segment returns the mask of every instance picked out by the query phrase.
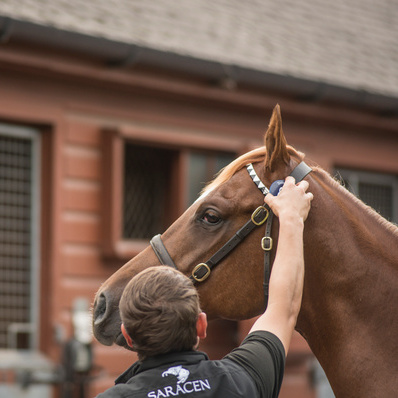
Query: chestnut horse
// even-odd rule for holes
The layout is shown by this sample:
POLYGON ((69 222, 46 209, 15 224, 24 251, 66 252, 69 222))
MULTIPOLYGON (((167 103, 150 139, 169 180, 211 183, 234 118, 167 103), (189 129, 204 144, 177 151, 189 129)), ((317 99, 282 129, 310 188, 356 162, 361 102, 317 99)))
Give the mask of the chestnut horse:
MULTIPOLYGON (((302 305, 296 328, 304 337, 325 371, 337 397, 394 397, 398 393, 398 229, 351 194, 322 169, 313 165, 313 171, 306 178, 310 185, 309 189, 314 195, 312 206, 304 231, 305 279, 302 305)), ((163 243, 179 270, 190 276, 195 265, 209 259, 249 219, 254 209, 263 203, 263 196, 248 175, 245 165, 251 162, 262 182, 268 187, 275 180, 284 179, 303 160, 304 155, 287 145, 282 129, 280 110, 278 105, 274 110, 265 138, 265 147, 249 152, 232 162, 206 189, 204 194, 161 235, 163 243)), ((206 280, 197 284, 203 310, 212 318, 217 317, 236 320, 250 318, 264 312, 263 280, 264 266, 264 253, 260 245, 265 228, 258 227, 220 263, 206 280)), ((97 293, 94 305, 93 327, 96 338, 105 345, 117 344, 124 345, 124 339, 120 332, 119 300, 124 287, 133 276, 145 268, 158 265, 159 261, 152 247, 148 246, 145 250, 128 262, 105 282, 97 293)), ((274 258, 278 232, 278 222, 275 218, 271 232, 274 244, 271 255, 271 264, 274 258)))

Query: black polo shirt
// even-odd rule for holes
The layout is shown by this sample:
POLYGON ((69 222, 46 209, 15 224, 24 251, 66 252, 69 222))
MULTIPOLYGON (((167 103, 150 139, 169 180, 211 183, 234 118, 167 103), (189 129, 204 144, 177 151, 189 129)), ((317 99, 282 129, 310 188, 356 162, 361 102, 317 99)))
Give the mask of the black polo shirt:
POLYGON ((242 398, 276 398, 279 393, 283 376, 285 361, 285 354, 283 346, 279 339, 271 333, 263 331, 258 331, 249 334, 239 347, 235 349, 221 360, 210 361, 205 353, 195 351, 172 353, 150 358, 137 362, 115 380, 116 385, 98 396, 98 398, 166 398, 176 397, 195 398, 199 397, 204 398, 242 398))

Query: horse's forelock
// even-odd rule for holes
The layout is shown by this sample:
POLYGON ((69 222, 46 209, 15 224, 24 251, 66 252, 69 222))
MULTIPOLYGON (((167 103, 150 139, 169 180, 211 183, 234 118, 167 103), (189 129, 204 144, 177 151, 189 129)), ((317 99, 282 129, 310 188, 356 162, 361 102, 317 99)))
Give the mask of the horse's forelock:
POLYGON ((201 193, 202 195, 212 190, 216 187, 226 182, 238 171, 250 163, 254 163, 263 160, 265 157, 266 151, 265 147, 260 147, 244 154, 233 161, 222 169, 210 183, 205 186, 201 193))

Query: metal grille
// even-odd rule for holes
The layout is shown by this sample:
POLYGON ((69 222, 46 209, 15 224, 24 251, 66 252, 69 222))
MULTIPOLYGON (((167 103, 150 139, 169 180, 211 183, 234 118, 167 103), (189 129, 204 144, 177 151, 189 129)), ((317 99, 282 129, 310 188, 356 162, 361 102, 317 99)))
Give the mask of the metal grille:
MULTIPOLYGON (((11 324, 24 323, 29 323, 31 314, 31 214, 32 192, 32 143, 31 139, 0 136, 0 347, 7 348, 7 332, 11 324)), ((22 348, 27 348, 28 343, 24 342, 22 348)))
POLYGON ((163 220, 165 219, 163 209, 165 208, 166 196, 171 176, 172 160, 176 156, 176 152, 164 149, 136 145, 126 142, 125 147, 123 211, 124 209, 123 224, 123 237, 127 239, 150 239, 153 235, 163 232, 165 226, 163 220))
POLYGON ((393 217, 393 191, 392 186, 376 184, 364 183, 360 182, 358 187, 359 191, 359 197, 367 204, 372 207, 382 215, 382 216, 391 221, 393 217))

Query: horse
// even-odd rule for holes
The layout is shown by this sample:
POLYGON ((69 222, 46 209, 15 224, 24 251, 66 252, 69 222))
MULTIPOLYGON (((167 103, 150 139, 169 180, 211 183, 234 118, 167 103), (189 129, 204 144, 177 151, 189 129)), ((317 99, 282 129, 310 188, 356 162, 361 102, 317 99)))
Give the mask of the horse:
MULTIPOLYGON (((166 251, 181 272, 189 276, 197 264, 201 264, 221 248, 263 202, 264 197, 247 174, 246 165, 251 162, 263 185, 270 186, 274 180, 283 180, 304 159, 313 169, 305 178, 314 197, 304 230, 305 279, 301 308, 295 329, 307 340, 312 351, 325 371, 336 397, 352 398, 391 397, 396 396, 398 389, 398 228, 358 199, 329 174, 287 143, 282 127, 281 108, 277 105, 273 111, 264 139, 264 146, 249 152, 234 160, 207 186, 202 194, 161 236, 166 251)), ((207 279, 196 283, 202 307, 209 317, 236 320, 248 319, 263 313, 265 305, 263 286, 264 264, 264 251, 260 244, 264 234, 263 227, 254 229, 243 241, 210 272, 205 271, 207 279)), ((93 308, 93 331, 100 343, 126 345, 120 330, 119 300, 125 286, 132 277, 147 267, 159 265, 159 260, 152 246, 148 246, 111 276, 100 288, 96 295, 93 308)), ((276 217, 269 232, 274 245, 270 252, 270 263, 274 260, 278 237, 278 221, 276 217)))

